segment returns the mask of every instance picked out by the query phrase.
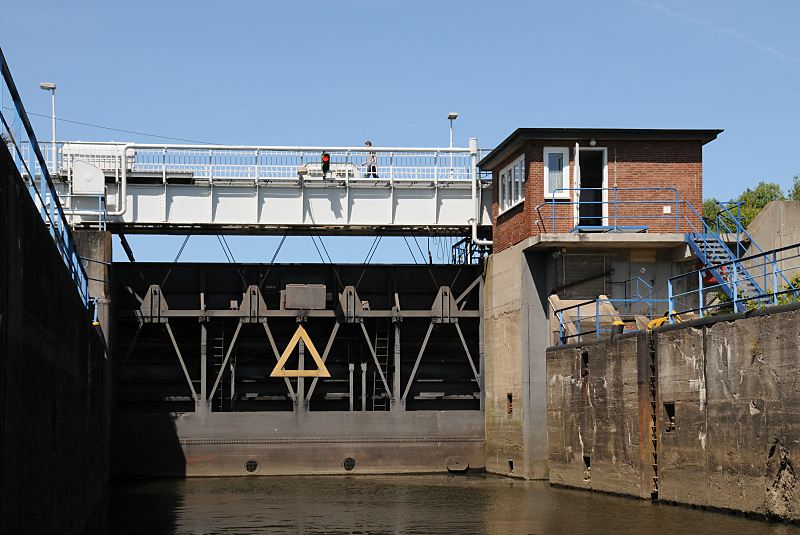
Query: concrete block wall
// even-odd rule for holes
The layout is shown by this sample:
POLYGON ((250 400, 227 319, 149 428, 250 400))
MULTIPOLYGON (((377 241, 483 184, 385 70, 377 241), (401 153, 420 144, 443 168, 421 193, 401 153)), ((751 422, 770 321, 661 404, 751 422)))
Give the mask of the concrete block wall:
POLYGON ((660 329, 651 335, 639 333, 638 338, 625 336, 599 342, 550 349, 547 356, 550 481, 562 485, 646 497, 651 487, 650 471, 649 395, 646 390, 650 352, 648 335, 653 337, 657 364, 657 435, 658 499, 682 504, 731 510, 800 522, 800 366, 800 308, 792 306, 741 315, 712 318, 660 329), (588 457, 592 468, 588 469, 583 457, 588 457))
POLYGON ((646 412, 640 406, 640 391, 646 383, 639 380, 637 362, 637 336, 626 336, 585 345, 550 349, 547 356, 548 394, 548 426, 550 471, 549 481, 554 484, 649 498, 650 492, 646 470, 646 461, 640 447, 640 414, 646 412))

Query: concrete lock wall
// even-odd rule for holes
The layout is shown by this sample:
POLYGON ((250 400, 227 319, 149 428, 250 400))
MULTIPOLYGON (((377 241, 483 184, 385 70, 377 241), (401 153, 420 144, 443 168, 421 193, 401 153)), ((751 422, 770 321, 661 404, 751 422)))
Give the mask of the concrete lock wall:
POLYGON ((0 148, 0 533, 83 533, 88 519, 101 499, 108 476, 109 364, 102 339, 96 331, 49 233, 42 221, 7 151, 0 148))
POLYGON ((524 245, 520 244, 493 255, 488 260, 484 293, 484 324, 486 357, 485 386, 485 441, 486 468, 489 472, 531 479, 547 479, 547 468, 545 343, 549 336, 549 322, 546 312, 546 298, 539 293, 547 286, 540 278, 546 279, 552 275, 543 256, 524 252, 524 245))
MULTIPOLYGON (((800 372, 798 352, 800 344, 800 310, 783 307, 764 312, 698 321, 653 332, 657 371, 657 467, 659 500, 770 516, 800 522, 800 475, 797 468, 800 455, 800 372)), ((554 484, 646 497, 652 488, 649 469, 649 399, 646 389, 650 352, 648 335, 639 332, 638 339, 627 335, 595 343, 549 349, 547 361, 550 480, 554 484), (582 460, 588 456, 591 468, 582 460)))

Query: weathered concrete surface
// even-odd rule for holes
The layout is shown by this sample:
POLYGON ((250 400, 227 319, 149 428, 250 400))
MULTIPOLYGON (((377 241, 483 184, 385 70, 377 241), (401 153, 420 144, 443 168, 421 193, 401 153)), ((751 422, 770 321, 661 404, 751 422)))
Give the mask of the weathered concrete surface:
MULTIPOLYGON (((762 251, 768 251, 800 243, 800 201, 771 201, 763 208, 750 224, 747 229, 754 241, 762 251)), ((797 254, 797 249, 790 249, 776 255, 779 267, 785 277, 789 279, 800 273, 800 261, 796 258, 790 258, 797 254)), ((761 266, 763 259, 752 260, 744 264, 757 279, 759 284, 770 290, 773 285, 773 270, 770 264, 765 269, 761 266), (766 271, 766 279, 758 279, 759 275, 763 277, 766 271)), ((751 244, 746 255, 756 255, 761 251, 755 246, 751 244)), ((785 281, 779 277, 778 282, 779 287, 785 286, 785 281)), ((771 255, 767 260, 772 260, 771 255)))
MULTIPOLYGON (((720 318, 660 329, 653 333, 657 363, 657 433, 658 499, 677 503, 745 512, 798 522, 800 515, 800 309, 784 309, 720 318)), ((650 490, 649 391, 647 385, 649 337, 641 332, 636 339, 628 336, 576 347, 551 348, 548 352, 548 418, 550 481, 557 484, 647 497, 650 490), (582 457, 587 457, 592 468, 587 472, 582 457)))
POLYGON ((526 472, 525 459, 523 421, 525 407, 521 404, 523 387, 522 374, 522 343, 521 326, 522 290, 522 252, 518 245, 490 257, 487 265, 484 302, 485 362, 486 366, 484 383, 485 409, 485 429, 486 439, 485 450, 487 471, 500 474, 522 475, 526 472))
POLYGON ((480 411, 332 412, 247 412, 189 413, 178 415, 117 413, 112 448, 114 473, 122 475, 175 476, 296 475, 345 474, 344 459, 351 458, 357 462, 352 474, 444 472, 448 470, 480 470, 484 469, 483 416, 480 411), (249 459, 258 462, 257 470, 251 473, 245 469, 249 459))
POLYGON ((715 324, 706 329, 706 368, 708 440, 708 503, 713 506, 765 514, 800 521, 800 375, 798 351, 800 344, 800 310, 715 324))
POLYGON ((640 390, 645 384, 639 380, 637 362, 637 337, 625 336, 577 347, 548 350, 547 364, 548 382, 548 426, 550 473, 550 483, 642 497, 648 497, 650 492, 643 475, 645 468, 640 448, 640 390))
POLYGON ((484 324, 486 355, 485 362, 485 403, 486 469, 491 472, 532 479, 547 479, 546 361, 545 354, 550 330, 546 304, 548 272, 546 264, 539 254, 525 254, 523 243, 492 255, 488 261, 484 291, 484 324))
POLYGON ((0 148, 0 533, 83 533, 87 521, 102 497, 108 474, 109 392, 109 364, 101 337, 97 333, 50 235, 22 182, 7 150, 0 148))

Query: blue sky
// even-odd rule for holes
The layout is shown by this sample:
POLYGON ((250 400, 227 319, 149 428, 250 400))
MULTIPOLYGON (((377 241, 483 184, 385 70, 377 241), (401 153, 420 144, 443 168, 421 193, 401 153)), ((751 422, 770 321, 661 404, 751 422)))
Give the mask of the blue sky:
MULTIPOLYGON (((464 146, 469 137, 477 136, 482 147, 492 147, 517 127, 725 128, 721 138, 705 147, 705 195, 726 199, 762 179, 788 186, 800 169, 794 126, 800 123, 800 43, 796 38, 796 21, 800 19, 800 1, 632 0, 524 2, 414 1, 153 2, 76 1, 72 2, 6 0, 0 20, 0 41, 28 111, 49 115, 49 96, 37 87, 44 80, 57 82, 58 115, 65 119, 164 136, 224 144, 317 145, 360 145, 368 137, 378 145, 446 146, 448 139, 447 111, 459 111, 454 144, 464 146)), ((138 260, 172 260, 182 241, 181 237, 130 238, 138 260)), ((230 245, 238 261, 269 261, 279 238, 229 237, 230 245)), ((59 139, 160 141, 156 138, 61 122, 59 139)), ((372 239, 328 238, 325 242, 334 261, 363 261, 372 239)), ((181 260, 225 261, 216 237, 192 237, 181 260)), ((288 238, 277 261, 319 261, 309 238, 288 238)), ((384 239, 372 261, 412 261, 403 241, 384 239)), ((34 125, 41 138, 49 139, 49 119, 34 117, 34 125)))

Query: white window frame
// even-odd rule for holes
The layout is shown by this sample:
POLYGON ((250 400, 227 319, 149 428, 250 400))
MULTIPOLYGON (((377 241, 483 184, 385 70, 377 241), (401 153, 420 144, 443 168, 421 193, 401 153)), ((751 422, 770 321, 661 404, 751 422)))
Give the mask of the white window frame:
POLYGON ((552 193, 549 190, 549 160, 548 155, 552 153, 558 153, 562 154, 564 163, 564 175, 565 179, 562 188, 570 188, 571 184, 569 151, 569 147, 543 147, 543 191, 545 199, 560 199, 569 200, 571 197, 569 190, 552 193))
POLYGON ((523 154, 501 170, 498 174, 498 198, 499 214, 504 213, 523 203, 525 199, 525 186, 527 175, 527 169, 525 163, 525 155, 523 154), (503 180, 503 176, 508 172, 521 164, 521 176, 515 177, 513 173, 509 182, 510 192, 505 191, 503 180), (510 202, 506 203, 506 198, 510 198, 510 202), (517 195, 515 199, 515 191, 517 195))

